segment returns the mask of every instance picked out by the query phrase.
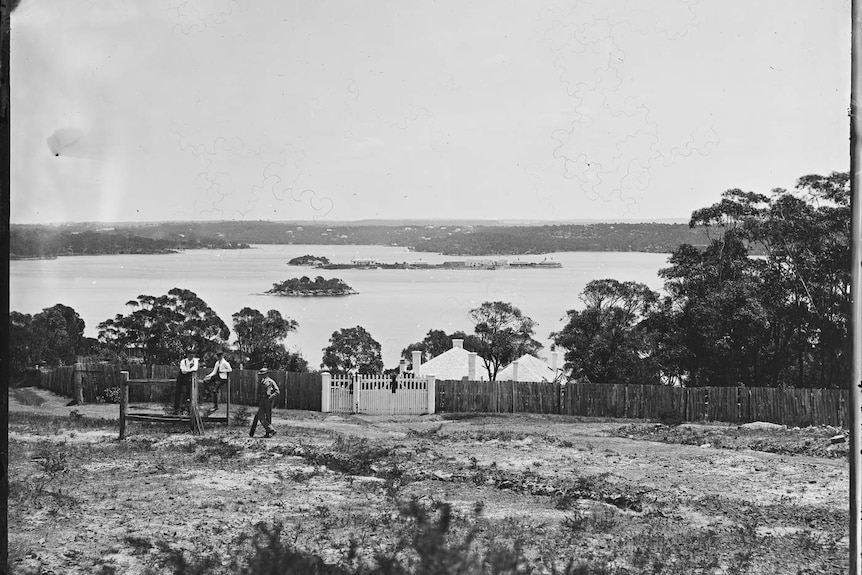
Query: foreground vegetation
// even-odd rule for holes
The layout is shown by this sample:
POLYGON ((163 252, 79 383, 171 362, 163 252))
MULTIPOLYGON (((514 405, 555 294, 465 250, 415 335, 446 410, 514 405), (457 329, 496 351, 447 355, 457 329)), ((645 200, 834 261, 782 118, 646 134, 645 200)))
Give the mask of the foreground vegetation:
POLYGON ((291 412, 289 421, 281 420, 278 440, 249 439, 244 430, 214 430, 199 438, 169 427, 136 424, 129 441, 116 442, 116 422, 83 417, 24 414, 10 413, 10 564, 14 572, 119 573, 134 569, 144 573, 519 574, 537 573, 622 574, 759 573, 826 574, 846 572, 848 516, 842 505, 806 492, 806 486, 828 494, 826 466, 798 463, 807 472, 801 486, 783 483, 785 475, 774 471, 798 464, 766 455, 753 460, 762 471, 738 471, 774 477, 759 495, 742 491, 760 484, 714 473, 747 465, 728 450, 711 450, 695 457, 683 447, 640 447, 638 442, 608 437, 597 429, 615 430, 624 424, 580 423, 564 418, 459 415, 385 422, 348 418, 335 431, 321 413, 291 412), (670 480, 644 481, 631 473, 655 459, 675 468, 670 480), (710 478, 703 477, 703 466, 715 470, 710 478))

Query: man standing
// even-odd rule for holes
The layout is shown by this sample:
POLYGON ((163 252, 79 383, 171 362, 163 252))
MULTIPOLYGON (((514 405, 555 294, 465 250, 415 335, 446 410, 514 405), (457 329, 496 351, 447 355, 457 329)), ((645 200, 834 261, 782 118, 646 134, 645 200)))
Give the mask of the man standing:
POLYGON ((254 438, 256 428, 259 420, 266 431, 265 438, 270 438, 277 433, 271 424, 272 412, 272 406, 276 397, 280 391, 275 381, 269 377, 267 368, 261 368, 258 372, 261 379, 259 383, 259 388, 260 398, 258 411, 254 417, 249 435, 254 438))
POLYGON ((221 387, 227 384, 229 375, 232 370, 230 363, 224 357, 224 353, 220 350, 217 354, 217 359, 211 373, 206 376, 205 380, 209 383, 208 392, 213 401, 214 407, 214 411, 218 411, 218 398, 221 387))
POLYGON ((190 396, 191 383, 193 375, 198 370, 198 358, 196 358, 192 349, 188 349, 185 356, 180 363, 180 372, 178 375, 175 389, 174 404, 174 415, 180 414, 181 410, 190 396))

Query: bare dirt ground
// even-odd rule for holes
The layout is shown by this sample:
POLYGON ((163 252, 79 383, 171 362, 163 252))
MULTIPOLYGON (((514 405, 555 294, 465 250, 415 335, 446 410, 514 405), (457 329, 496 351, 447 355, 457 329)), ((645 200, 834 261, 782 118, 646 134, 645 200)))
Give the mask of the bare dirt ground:
MULTIPOLYGON (((194 436, 179 426, 131 423, 128 440, 118 441, 117 404, 66 407, 67 399, 34 388, 43 405, 23 405, 10 391, 10 571, 21 573, 124 573, 235 572, 261 558, 261 542, 278 543, 329 568, 316 572, 359 573, 384 557, 400 557, 413 565, 444 547, 451 556, 470 548, 486 569, 438 572, 524 573, 563 572, 567 564, 582 563, 585 573, 846 573, 848 569, 848 466, 845 451, 819 450, 828 458, 747 450, 735 426, 684 426, 686 438, 708 436, 712 441, 695 445, 679 444, 658 426, 646 422, 581 420, 565 416, 446 414, 416 417, 344 416, 278 409, 273 416, 278 435, 271 439, 249 438, 247 426, 208 426, 205 436, 194 436), (523 570, 493 570, 500 548, 514 554, 523 570), (438 536, 433 552, 416 542, 438 536)), ((823 430, 775 430, 750 445, 799 444, 799 453, 824 438, 823 430)))

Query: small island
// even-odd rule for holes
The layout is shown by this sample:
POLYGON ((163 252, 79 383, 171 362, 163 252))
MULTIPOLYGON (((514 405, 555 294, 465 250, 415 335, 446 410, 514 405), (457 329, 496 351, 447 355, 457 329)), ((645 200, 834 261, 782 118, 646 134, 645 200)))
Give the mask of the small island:
POLYGON ((321 266, 330 264, 330 260, 327 258, 322 256, 305 255, 297 257, 290 260, 287 265, 296 266, 321 266))
POLYGON ((282 296, 341 296, 357 294, 358 293, 340 279, 337 278, 325 279, 319 275, 313 280, 306 276, 299 278, 292 278, 279 283, 275 283, 272 288, 264 293, 282 296))

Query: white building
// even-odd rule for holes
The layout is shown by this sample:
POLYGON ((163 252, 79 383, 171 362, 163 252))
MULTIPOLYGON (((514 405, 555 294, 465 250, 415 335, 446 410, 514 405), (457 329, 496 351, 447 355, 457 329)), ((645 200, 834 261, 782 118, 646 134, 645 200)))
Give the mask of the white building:
POLYGON ((488 381, 488 377, 481 360, 475 352, 469 352, 463 348, 463 339, 452 339, 453 347, 447 351, 422 364, 422 351, 413 351, 413 372, 417 375, 434 375, 436 380, 459 380, 466 379, 472 381, 488 381))
POLYGON ((559 363, 559 352, 552 352, 550 364, 531 355, 524 355, 511 363, 499 371, 496 378, 497 381, 547 382, 560 381, 563 377, 562 368, 559 363))

